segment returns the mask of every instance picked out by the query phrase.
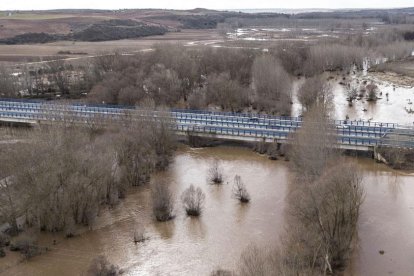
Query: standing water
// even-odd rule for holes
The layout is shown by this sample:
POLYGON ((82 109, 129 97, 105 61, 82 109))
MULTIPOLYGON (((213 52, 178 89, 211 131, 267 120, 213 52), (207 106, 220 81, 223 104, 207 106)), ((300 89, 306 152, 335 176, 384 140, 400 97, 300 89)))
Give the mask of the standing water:
MULTIPOLYGON (((278 246, 280 236, 285 232, 284 211, 285 201, 289 179, 289 163, 284 161, 272 161, 245 148, 224 147, 193 149, 184 146, 178 151, 168 171, 155 175, 154 180, 161 179, 169 183, 176 199, 174 220, 164 223, 157 223, 152 216, 150 191, 148 187, 137 188, 130 193, 126 199, 113 209, 102 211, 92 231, 87 231, 77 237, 70 239, 63 238, 61 234, 52 234, 40 233, 39 238, 40 245, 47 246, 52 250, 27 262, 19 262, 20 255, 8 252, 8 257, 0 259, 0 275, 78 275, 85 272, 94 257, 101 254, 106 255, 110 261, 124 269, 126 275, 209 275, 212 270, 219 268, 235 270, 241 253, 251 243, 261 246, 278 246), (180 194, 191 184, 201 187, 206 195, 205 207, 200 218, 187 218, 180 202, 180 194), (251 196, 251 203, 243 205, 233 198, 231 194, 233 179, 236 174, 241 176, 251 196), (220 161, 224 174, 224 184, 219 187, 207 183, 207 170, 216 157, 220 161), (145 226, 147 241, 138 244, 133 243, 133 233, 138 225, 145 226)), ((347 270, 349 275, 382 275, 390 273, 397 275, 410 275, 414 268, 414 176, 393 171, 368 159, 358 160, 363 171, 366 198, 362 208, 358 232, 358 242, 351 264, 347 270), (384 255, 379 254, 379 250, 384 250, 384 255)))

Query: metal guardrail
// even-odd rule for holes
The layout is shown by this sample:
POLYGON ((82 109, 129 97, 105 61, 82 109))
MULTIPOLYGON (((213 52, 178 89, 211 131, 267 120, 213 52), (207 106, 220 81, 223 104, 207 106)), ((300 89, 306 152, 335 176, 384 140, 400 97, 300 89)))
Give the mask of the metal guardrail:
MULTIPOLYGON (((83 122, 95 118, 102 119, 117 120, 125 116, 150 116, 155 118, 167 115, 176 121, 176 131, 190 131, 203 133, 245 137, 254 137, 276 139, 287 139, 288 135, 301 127, 303 122, 301 117, 290 117, 266 115, 260 115, 226 112, 214 112, 194 110, 185 110, 175 109, 168 113, 164 112, 151 111, 125 106, 72 104, 67 105, 35 100, 0 99, 0 119, 35 121, 58 121, 70 117, 72 121, 83 122)), ((398 124, 388 123, 342 120, 334 120, 339 143, 349 145, 377 146, 387 144, 395 146, 401 146, 414 148, 414 141, 386 140, 387 136, 397 130, 414 137, 414 129, 399 129, 398 124)))

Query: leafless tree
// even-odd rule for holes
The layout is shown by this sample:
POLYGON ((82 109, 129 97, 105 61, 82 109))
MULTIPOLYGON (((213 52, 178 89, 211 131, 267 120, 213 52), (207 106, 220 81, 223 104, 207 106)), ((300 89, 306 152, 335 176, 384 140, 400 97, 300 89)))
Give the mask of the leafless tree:
POLYGON ((181 93, 181 81, 178 76, 178 75, 174 70, 165 68, 165 65, 155 65, 152 69, 150 74, 144 82, 144 86, 157 105, 169 105, 175 103, 180 99, 181 93))
POLYGON ((352 83, 351 84, 349 88, 348 88, 346 92, 347 94, 347 99, 349 103, 350 106, 352 106, 354 100, 357 98, 358 94, 358 88, 356 84, 352 83))
POLYGON ((331 272, 337 269, 344 266, 350 255, 352 246, 356 233, 356 228, 359 216, 359 210, 363 200, 363 190, 361 184, 361 176, 355 164, 349 163, 342 161, 338 165, 329 167, 317 181, 313 182, 301 183, 292 195, 289 211, 291 226, 295 228, 297 232, 293 230, 288 235, 292 246, 297 243, 303 248, 291 248, 291 254, 302 254, 301 258, 302 266, 307 266, 322 273, 331 272))
POLYGON ((2 66, 0 66, 0 97, 9 98, 10 98, 18 96, 19 88, 18 81, 16 77, 12 75, 11 71, 2 66))
POLYGON ((240 259, 238 263, 238 275, 243 276, 255 275, 260 276, 283 275, 289 275, 282 272, 280 268, 280 263, 279 256, 278 252, 274 249, 269 248, 265 247, 259 247, 255 245, 251 244, 242 252, 240 259))
POLYGON ((70 70, 62 60, 59 60, 48 63, 49 67, 49 70, 52 77, 53 82, 55 83, 59 90, 62 94, 67 94, 70 92, 69 81, 69 76, 68 75, 70 70))
POLYGON ((288 202, 288 230, 285 236, 283 246, 282 263, 287 264, 287 268, 297 272, 294 274, 305 275, 333 273, 345 265, 350 255, 353 242, 355 238, 360 206, 363 200, 363 190, 361 184, 362 178, 357 166, 342 159, 339 151, 335 149, 336 145, 336 133, 326 113, 321 110, 313 108, 306 114, 302 128, 295 133, 289 154, 295 176, 291 186, 291 190, 288 202))
POLYGON ((372 83, 366 86, 367 94, 368 92, 367 99, 369 101, 373 101, 377 100, 377 94, 378 86, 372 83))
POLYGON ((294 133, 290 148, 288 155, 292 165, 292 169, 296 172, 299 177, 315 179, 321 175, 326 167, 337 157, 338 150, 336 149, 337 141, 336 128, 324 110, 314 107, 307 112, 306 114, 301 128, 294 133))
POLYGON ((289 74, 284 69, 276 59, 271 56, 263 55, 264 56, 257 57, 252 67, 253 83, 256 93, 255 102, 259 108, 267 110, 267 111, 276 112, 283 115, 289 115, 291 108, 291 82, 289 74))
POLYGON ((153 209, 153 213, 157 221, 167 221, 173 218, 173 198, 171 193, 166 183, 157 181, 153 184, 152 189, 152 197, 153 209))
POLYGON ((119 268, 119 267, 110 263, 105 256, 99 256, 93 259, 87 272, 87 275, 94 276, 116 276, 122 274, 122 272, 119 268))
POLYGON ((231 79, 229 73, 222 73, 218 75, 212 75, 208 77, 207 94, 206 100, 208 104, 212 104, 219 105, 222 109, 231 111, 236 112, 240 112, 244 107, 248 106, 249 101, 248 96, 248 89, 242 86, 236 81, 231 79))
POLYGON ((242 181, 240 176, 238 175, 236 175, 234 181, 233 192, 233 196, 241 202, 244 203, 248 203, 250 200, 250 196, 246 188, 244 183, 242 181))
POLYGON ((192 185, 184 191, 181 196, 182 201, 187 214, 187 215, 192 216, 198 216, 201 214, 203 207, 205 199, 205 195, 199 186, 196 188, 192 185))
POLYGON ((217 159, 215 159, 208 170, 208 180, 210 183, 217 184, 222 184, 223 182, 223 173, 221 168, 220 163, 217 159))
POLYGON ((135 230, 134 233, 134 243, 144 242, 146 239, 145 234, 145 230, 144 226, 140 225, 138 225, 135 230))
POLYGON ((299 90, 298 93, 298 99, 302 105, 306 110, 310 109, 311 107, 315 105, 325 109, 330 109, 332 105, 333 100, 333 96, 331 87, 329 83, 324 80, 323 76, 316 76, 306 80, 299 90))

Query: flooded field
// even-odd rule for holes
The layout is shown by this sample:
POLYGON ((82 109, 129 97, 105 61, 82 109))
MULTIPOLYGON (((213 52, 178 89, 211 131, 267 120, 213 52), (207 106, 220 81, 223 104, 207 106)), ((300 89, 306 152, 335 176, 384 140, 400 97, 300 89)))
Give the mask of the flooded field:
MULTIPOLYGON (((39 244, 49 247, 50 251, 29 261, 21 262, 18 254, 8 252, 8 257, 0 259, 0 275, 78 275, 86 271, 91 260, 100 253, 106 255, 110 261, 124 269, 126 275, 207 275, 216 268, 237 269, 237 262, 242 251, 250 244, 277 246, 281 234, 285 231, 284 214, 285 199, 289 182, 289 163, 284 161, 271 161, 246 148, 222 146, 214 148, 192 149, 184 146, 179 149, 169 170, 156 175, 154 179, 163 179, 169 182, 176 199, 175 209, 176 219, 166 223, 155 223, 151 213, 150 191, 148 187, 137 188, 123 201, 113 209, 102 211, 92 231, 86 231, 76 238, 64 239, 61 234, 39 234, 39 244), (206 203, 201 217, 194 219, 186 217, 180 201, 181 192, 191 184, 200 186, 206 194, 206 203), (236 174, 242 177, 252 198, 251 204, 242 206, 231 195, 233 179, 236 174), (225 174, 224 186, 213 186, 207 183, 207 171, 214 158, 219 158, 225 174), (133 244, 133 234, 137 225, 145 226, 147 239, 144 243, 133 244)), ((364 183, 366 197, 362 210, 359 226, 359 240, 351 265, 347 271, 349 275, 410 275, 414 268, 414 177, 406 173, 398 173, 369 159, 360 159, 360 164, 365 176, 364 183), (383 255, 379 254, 379 250, 386 251, 383 255)))
MULTIPOLYGON (((333 95, 334 109, 333 118, 344 120, 348 116, 350 120, 359 120, 394 123, 410 126, 414 126, 414 82, 410 85, 396 85, 392 80, 386 81, 370 73, 366 75, 359 73, 350 76, 346 76, 346 81, 342 81, 343 75, 336 73, 330 83, 333 95), (347 99, 347 94, 348 86, 339 82, 349 83, 357 87, 359 92, 360 87, 372 83, 378 86, 377 93, 378 100, 374 101, 367 101, 366 97, 353 101, 353 105, 349 106, 347 99)), ((297 91, 305 80, 303 78, 295 81, 294 86, 292 116, 299 116, 302 112, 302 108, 296 97, 297 91)), ((327 74, 326 78, 333 76, 327 74)))

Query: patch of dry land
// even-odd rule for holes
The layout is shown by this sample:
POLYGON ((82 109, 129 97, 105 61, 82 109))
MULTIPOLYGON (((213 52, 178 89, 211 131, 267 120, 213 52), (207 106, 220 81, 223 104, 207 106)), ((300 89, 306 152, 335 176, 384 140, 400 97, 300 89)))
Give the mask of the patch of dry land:
POLYGON ((414 57, 412 57, 402 61, 390 62, 380 65, 376 68, 375 68, 373 73, 371 74, 384 81, 403 86, 414 87, 414 57))
POLYGON ((220 40, 220 37, 216 30, 183 30, 180 32, 171 32, 161 36, 152 36, 136 39, 132 39, 111 41, 93 42, 61 41, 43 44, 6 45, 0 45, 0 62, 7 63, 11 63, 36 62, 58 58, 68 58, 67 54, 59 55, 59 51, 63 53, 68 52, 72 53, 70 58, 87 58, 87 57, 101 54, 118 52, 123 53, 131 53, 149 48, 156 43, 180 43, 184 44, 194 42, 205 44, 220 40))
POLYGON ((393 72, 388 71, 386 72, 373 72, 371 75, 385 82, 387 82, 401 86, 409 87, 413 87, 414 85, 414 77, 405 75, 403 75, 393 72))

